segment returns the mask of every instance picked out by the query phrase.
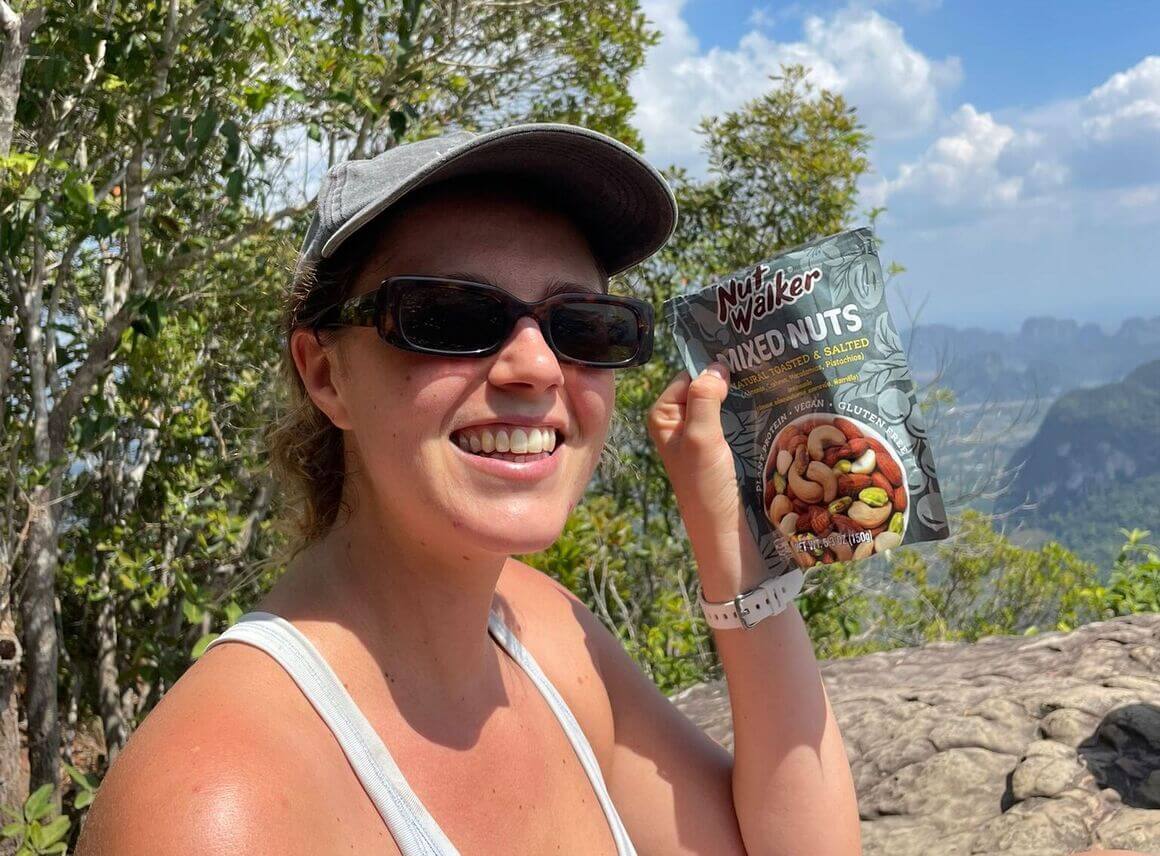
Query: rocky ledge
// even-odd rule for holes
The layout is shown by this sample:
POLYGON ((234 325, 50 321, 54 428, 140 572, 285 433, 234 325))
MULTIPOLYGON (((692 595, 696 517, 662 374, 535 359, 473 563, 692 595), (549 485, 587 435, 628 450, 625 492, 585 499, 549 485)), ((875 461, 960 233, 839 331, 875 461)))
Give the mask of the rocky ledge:
MULTIPOLYGON (((1069 633, 987 637, 975 643, 939 643, 820 663, 827 692, 841 728, 858 793, 865 856, 990 856, 1063 856, 1090 849, 1120 849, 1160 855, 1160 615, 1142 614, 1087 625, 1069 633)), ((727 688, 720 682, 693 686, 671 697, 675 704, 726 748, 733 749, 727 688)))

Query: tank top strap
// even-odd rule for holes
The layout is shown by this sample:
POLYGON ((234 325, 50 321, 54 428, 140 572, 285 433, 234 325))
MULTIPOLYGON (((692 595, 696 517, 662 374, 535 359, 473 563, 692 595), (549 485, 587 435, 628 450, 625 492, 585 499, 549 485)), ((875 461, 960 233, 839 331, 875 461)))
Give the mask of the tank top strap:
POLYGON ((308 639, 290 622, 275 614, 260 611, 247 613, 208 645, 207 649, 226 642, 241 642, 261 649, 279 663, 294 681, 335 736, 353 769, 393 836, 403 856, 460 856, 457 850, 414 793, 386 746, 354 702, 334 671, 308 639))
POLYGON ((493 636, 521 667, 538 688, 562 726, 592 784, 594 791, 608 821, 617 849, 618 856, 636 856, 636 852, 608 791, 598 761, 582 728, 564 699, 542 670, 530 652, 504 622, 497 609, 493 606, 489 619, 489 627, 493 636))

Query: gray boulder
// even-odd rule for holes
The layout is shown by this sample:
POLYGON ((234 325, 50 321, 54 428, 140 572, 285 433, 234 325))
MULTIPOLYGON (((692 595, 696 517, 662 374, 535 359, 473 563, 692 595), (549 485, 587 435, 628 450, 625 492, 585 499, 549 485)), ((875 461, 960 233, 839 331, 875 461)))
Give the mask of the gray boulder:
MULTIPOLYGON (((1063 856, 1090 849, 1120 849, 1160 855, 1160 615, 1142 614, 1089 624, 1070 633, 986 637, 975 643, 939 643, 820 663, 827 692, 842 731, 858 794, 865 856, 987 856, 1063 856)), ((733 750, 728 694, 723 682, 692 686, 671 697, 675 704, 719 743, 733 750)))

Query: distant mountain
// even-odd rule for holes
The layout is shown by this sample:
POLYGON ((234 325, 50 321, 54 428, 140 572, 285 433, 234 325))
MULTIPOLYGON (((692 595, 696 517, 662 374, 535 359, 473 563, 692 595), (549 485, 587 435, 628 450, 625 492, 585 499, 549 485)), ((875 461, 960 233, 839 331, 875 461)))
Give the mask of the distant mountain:
POLYGON ((1033 511, 1018 513, 1014 518, 1071 547, 1082 555, 1107 565, 1116 546, 1122 541, 1117 528, 1147 528, 1160 538, 1160 359, 1138 367, 1119 382, 1068 392, 1053 403, 1033 439, 1013 455, 1009 466, 1023 466, 998 510, 1011 509, 1026 499, 1037 504, 1033 511))
POLYGON ((1035 317, 1025 320, 1017 333, 1005 333, 975 328, 958 328, 938 323, 901 331, 915 378, 920 384, 930 380, 941 370, 940 383, 952 389, 962 404, 1030 398, 1049 400, 1071 389, 1107 383, 1123 376, 1126 369, 1149 359, 1160 358, 1160 316, 1149 318, 1129 318, 1114 333, 1106 333, 1096 324, 1046 317, 1035 317))

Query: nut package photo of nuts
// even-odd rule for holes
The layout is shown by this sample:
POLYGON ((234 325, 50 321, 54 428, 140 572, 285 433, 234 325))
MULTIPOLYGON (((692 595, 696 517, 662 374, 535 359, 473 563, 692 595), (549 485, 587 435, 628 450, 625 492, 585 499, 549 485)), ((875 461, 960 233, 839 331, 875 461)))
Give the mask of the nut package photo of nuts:
POLYGON ((924 416, 918 405, 906 355, 888 309, 881 266, 872 230, 860 227, 781 252, 664 303, 664 316, 687 370, 694 376, 716 359, 730 368, 730 387, 722 408, 722 426, 734 457, 743 510, 770 574, 868 558, 906 544, 947 538, 949 530, 924 416))
POLYGON ((764 470, 764 502, 767 518, 785 537, 790 557, 800 567, 864 558, 900 545, 905 533, 908 489, 901 462, 886 441, 869 426, 829 414, 818 414, 794 419, 775 436, 764 470))

